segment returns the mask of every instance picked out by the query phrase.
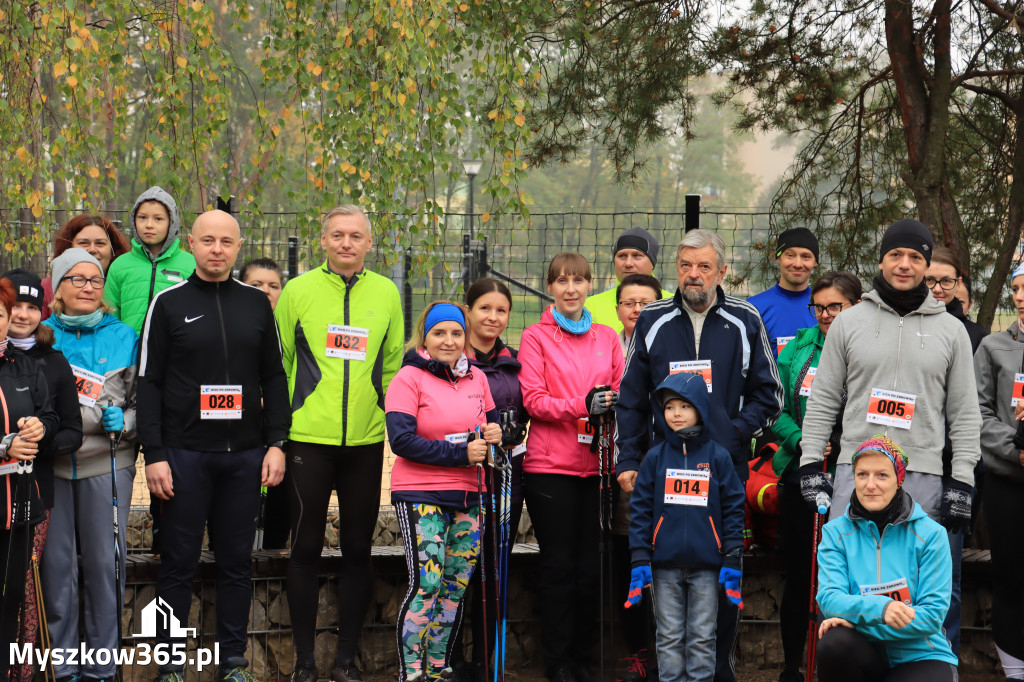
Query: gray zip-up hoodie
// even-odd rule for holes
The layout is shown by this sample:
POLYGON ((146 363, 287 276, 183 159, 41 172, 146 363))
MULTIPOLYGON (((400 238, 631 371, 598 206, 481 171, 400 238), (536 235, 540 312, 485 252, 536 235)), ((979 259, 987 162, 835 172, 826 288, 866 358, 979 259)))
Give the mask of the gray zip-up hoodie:
POLYGON ((975 466, 980 456, 981 419, 969 336, 963 325, 929 294, 919 307, 902 318, 873 291, 864 295, 862 303, 840 313, 827 334, 803 423, 800 465, 820 462, 839 409, 843 385, 847 386, 848 399, 844 415, 840 464, 849 464, 858 446, 876 434, 883 432, 911 454, 908 470, 942 476, 942 454, 947 424, 953 448, 952 477, 973 487, 975 466), (909 429, 867 422, 872 388, 915 395, 913 418, 909 429))
POLYGON ((1024 482, 1024 468, 1019 461, 1019 449, 1012 443, 1017 426, 1012 400, 1015 375, 1024 372, 1024 339, 1019 321, 1015 321, 1006 332, 994 333, 983 339, 974 359, 979 403, 982 417, 981 438, 982 455, 986 466, 989 471, 1017 482, 1024 482))

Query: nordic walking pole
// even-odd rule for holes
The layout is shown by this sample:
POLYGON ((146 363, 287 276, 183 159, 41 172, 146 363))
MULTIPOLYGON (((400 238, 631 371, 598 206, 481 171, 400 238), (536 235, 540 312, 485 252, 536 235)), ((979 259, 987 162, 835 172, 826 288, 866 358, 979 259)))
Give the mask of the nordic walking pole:
MULTIPOLYGON (((820 541, 823 518, 828 514, 831 501, 826 494, 821 492, 816 500, 818 506, 816 515, 814 513, 812 544, 809 607, 808 617, 809 619, 807 661, 807 670, 806 675, 808 682, 813 682, 817 635, 817 608, 816 601, 817 573, 817 552, 820 541)), ((823 458, 823 471, 827 476, 828 458, 823 458)))
MULTIPOLYGON (((605 621, 605 563, 611 560, 608 545, 611 523, 610 473, 611 469, 609 439, 610 421, 606 415, 601 415, 599 427, 594 437, 598 438, 599 490, 599 522, 600 526, 599 545, 599 614, 601 639, 600 646, 600 661, 601 679, 606 679, 604 634, 606 626, 605 621)), ((614 647, 614 609, 610 609, 607 627, 611 638, 610 646, 614 647)), ((608 571, 609 584, 611 580, 611 572, 608 571)), ((607 603, 614 603, 613 599, 607 603)))
MULTIPOLYGON (((123 612, 121 588, 121 564, 120 535, 118 513, 118 495, 116 483, 116 451, 119 439, 119 434, 109 430, 108 435, 110 446, 111 480, 112 492, 112 508, 114 540, 114 579, 116 610, 117 649, 120 649, 122 642, 122 618, 123 612)), ((115 662, 116 675, 118 680, 122 680, 122 672, 115 662)), ((112 401, 108 399, 107 406, 113 407, 112 401)))
MULTIPOLYGON (((51 642, 46 613, 43 591, 42 588, 38 554, 33 545, 32 556, 32 569, 34 578, 35 590, 35 596, 40 622, 40 637, 43 651, 51 649, 51 642)), ((57 679, 54 670, 52 658, 48 658, 48 673, 44 672, 44 682, 56 682, 57 679)))
MULTIPOLYGON (((487 667, 487 659, 489 650, 488 643, 487 591, 486 552, 484 540, 487 520, 486 515, 486 508, 484 504, 484 463, 477 463, 477 472, 478 514, 478 523, 480 538, 478 553, 478 561, 480 573, 480 585, 482 598, 483 642, 483 648, 485 660, 485 671, 487 667)), ((478 438, 482 438, 481 427, 477 426, 475 430, 469 434, 469 441, 478 438)))
POLYGON ((255 551, 262 550, 264 546, 264 538, 267 503, 268 487, 261 484, 260 491, 260 499, 257 520, 256 532, 254 537, 253 550, 255 551))

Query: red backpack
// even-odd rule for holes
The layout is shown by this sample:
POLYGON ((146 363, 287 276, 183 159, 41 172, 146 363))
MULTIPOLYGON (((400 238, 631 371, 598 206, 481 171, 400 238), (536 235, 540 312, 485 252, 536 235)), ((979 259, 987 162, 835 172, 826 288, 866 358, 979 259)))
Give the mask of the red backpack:
POLYGON ((776 547, 778 543, 778 519, 780 508, 780 499, 778 487, 778 479, 772 467, 772 459, 779 446, 774 443, 767 443, 758 451, 758 457, 748 462, 749 476, 746 486, 746 526, 744 532, 745 549, 749 549, 751 545, 755 544, 770 548, 776 547))

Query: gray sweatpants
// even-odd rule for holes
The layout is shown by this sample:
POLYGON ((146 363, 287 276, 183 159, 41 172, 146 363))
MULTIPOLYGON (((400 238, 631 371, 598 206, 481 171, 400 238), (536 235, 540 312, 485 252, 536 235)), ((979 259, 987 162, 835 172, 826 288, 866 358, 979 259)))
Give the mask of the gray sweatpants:
MULTIPOLYGON (((117 595, 123 597, 125 573, 126 531, 135 470, 134 466, 117 471, 118 509, 121 583, 117 594, 114 588, 114 557, 111 474, 73 481, 54 478, 54 505, 51 511, 50 527, 41 568, 46 611, 53 648, 77 649, 83 640, 87 649, 115 649, 117 645, 117 595), (79 553, 82 558, 81 570, 84 589, 84 633, 79 633, 79 553)), ((113 663, 104 666, 94 663, 55 666, 57 678, 76 674, 95 679, 112 678, 116 672, 113 663)))

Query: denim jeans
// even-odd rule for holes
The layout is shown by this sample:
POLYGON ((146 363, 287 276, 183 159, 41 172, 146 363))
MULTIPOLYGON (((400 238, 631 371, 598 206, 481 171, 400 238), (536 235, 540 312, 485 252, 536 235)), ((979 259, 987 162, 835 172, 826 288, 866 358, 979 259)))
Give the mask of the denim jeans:
POLYGON ((657 624, 656 637, 660 682, 709 682, 714 679, 716 660, 716 626, 718 611, 718 571, 709 569, 671 569, 653 568, 653 590, 657 624))

